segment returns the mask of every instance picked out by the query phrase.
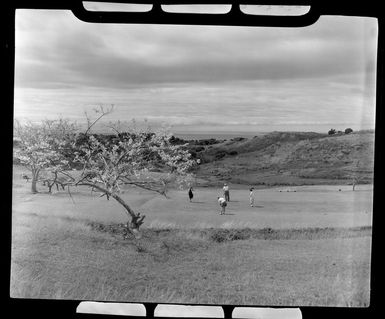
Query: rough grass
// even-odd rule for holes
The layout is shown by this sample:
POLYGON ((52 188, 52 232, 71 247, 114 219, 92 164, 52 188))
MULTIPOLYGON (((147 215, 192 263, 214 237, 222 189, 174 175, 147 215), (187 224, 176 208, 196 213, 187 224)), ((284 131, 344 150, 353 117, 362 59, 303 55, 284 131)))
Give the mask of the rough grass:
MULTIPOLYGON (((157 237, 159 238, 173 236, 193 236, 206 240, 210 240, 215 242, 219 242, 254 239, 273 240, 292 240, 296 239, 309 240, 321 239, 344 238, 350 238, 366 236, 371 236, 372 226, 361 226, 348 228, 326 227, 322 228, 318 227, 314 227, 286 229, 280 229, 264 228, 260 229, 252 228, 228 228, 230 227, 215 228, 209 227, 188 229, 190 228, 180 228, 168 227, 156 228, 152 227, 148 228, 143 228, 141 231, 145 239, 157 237)), ((115 224, 107 224, 91 222, 87 224, 93 229, 102 232, 106 232, 115 235, 121 235, 123 238, 130 235, 127 231, 126 225, 121 223, 115 224)))
POLYGON ((330 136, 323 134, 308 132, 274 132, 261 136, 248 139, 229 141, 217 144, 199 153, 204 164, 200 166, 197 175, 201 178, 208 181, 209 185, 215 185, 224 180, 242 184, 263 185, 267 186, 284 185, 340 184, 351 183, 354 176, 358 178, 362 184, 372 183, 373 179, 374 155, 374 131, 363 131, 350 134, 330 136), (230 154, 230 152, 237 152, 236 156, 230 154))
POLYGON ((300 229, 296 230, 203 228, 199 229, 171 229, 143 228, 143 237, 140 241, 132 238, 123 239, 124 228, 122 224, 85 223, 68 218, 43 218, 37 215, 18 215, 14 223, 12 257, 11 296, 26 298, 50 298, 110 301, 193 303, 208 304, 270 305, 303 306, 309 305, 346 306, 369 306, 370 227, 347 229, 300 229))

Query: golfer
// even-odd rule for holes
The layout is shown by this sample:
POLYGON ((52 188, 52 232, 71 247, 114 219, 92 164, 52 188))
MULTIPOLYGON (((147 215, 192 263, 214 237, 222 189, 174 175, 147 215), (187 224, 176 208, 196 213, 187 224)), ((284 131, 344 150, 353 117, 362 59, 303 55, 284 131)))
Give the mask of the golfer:
POLYGON ((225 200, 228 202, 230 201, 229 188, 229 186, 225 183, 223 188, 224 196, 225 200))
POLYGON ((221 208, 220 215, 224 215, 225 213, 225 207, 227 206, 227 202, 226 202, 225 198, 221 197, 218 197, 218 202, 221 208))
POLYGON ((250 206, 253 207, 254 205, 254 199, 253 192, 254 188, 251 187, 250 190, 249 198, 250 202, 250 206))
POLYGON ((188 194, 190 202, 192 201, 193 197, 193 189, 191 186, 188 191, 188 194))

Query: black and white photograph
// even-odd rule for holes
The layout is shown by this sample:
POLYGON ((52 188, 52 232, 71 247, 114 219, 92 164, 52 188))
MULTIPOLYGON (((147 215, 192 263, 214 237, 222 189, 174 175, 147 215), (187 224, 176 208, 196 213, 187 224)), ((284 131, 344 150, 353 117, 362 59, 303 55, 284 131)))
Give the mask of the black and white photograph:
MULTIPOLYGON (((370 303, 376 92, 377 43, 378 31, 377 18, 350 16, 321 16, 314 24, 297 28, 199 25, 89 23, 80 20, 69 10, 16 9, 12 189, 12 237, 10 294, 11 298, 171 303, 178 304, 265 306, 369 307, 370 303)), ((295 8, 280 6, 272 14, 291 14, 295 8)), ((83 2, 88 11, 97 10, 101 3, 83 2)), ((250 13, 264 6, 242 5, 240 9, 250 13)), ((217 6, 208 6, 208 11, 217 12, 217 6)))

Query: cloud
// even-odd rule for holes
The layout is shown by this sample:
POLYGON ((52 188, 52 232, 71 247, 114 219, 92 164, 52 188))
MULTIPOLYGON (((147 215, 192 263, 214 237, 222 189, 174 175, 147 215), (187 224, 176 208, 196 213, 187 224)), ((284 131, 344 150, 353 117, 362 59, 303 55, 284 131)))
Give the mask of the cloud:
POLYGON ((23 12, 18 15, 17 23, 16 60, 16 85, 22 87, 45 87, 78 85, 104 87, 128 87, 138 85, 187 82, 219 82, 237 80, 285 79, 294 78, 310 78, 344 74, 363 73, 374 69, 374 49, 373 42, 367 41, 368 32, 375 27, 365 20, 325 18, 321 19, 319 27, 315 25, 308 28, 296 29, 270 29, 188 26, 120 25, 99 25, 80 22, 68 12, 23 12))
POLYGON ((254 130, 270 126, 276 129, 286 127, 304 127, 308 129, 325 131, 329 126, 346 127, 350 126, 356 130, 361 127, 374 128, 374 87, 367 88, 358 82, 352 82, 349 74, 335 82, 336 78, 318 79, 268 80, 246 81, 236 81, 224 83, 188 83, 171 86, 141 87, 124 90, 113 88, 91 88, 45 89, 41 90, 33 89, 17 88, 15 92, 15 116, 27 118, 55 118, 59 115, 84 122, 84 111, 98 105, 115 105, 115 110, 107 120, 124 120, 129 121, 133 118, 140 120, 147 119, 153 124, 167 123, 174 126, 185 127, 193 127, 197 130, 211 128, 222 129, 228 126, 254 130))
POLYGON ((39 11, 17 10, 16 26, 15 116, 37 119, 43 117, 55 117, 59 114, 69 118, 81 119, 85 109, 100 104, 115 104, 117 111, 112 115, 112 119, 148 118, 153 122, 167 122, 174 125, 201 127, 238 126, 247 125, 253 127, 274 125, 275 129, 289 125, 313 128, 317 125, 322 125, 322 130, 333 124, 361 127, 374 127, 376 48, 377 29, 375 20, 349 17, 323 17, 313 26, 297 29, 267 28, 97 24, 84 23, 78 20, 68 11, 39 11))

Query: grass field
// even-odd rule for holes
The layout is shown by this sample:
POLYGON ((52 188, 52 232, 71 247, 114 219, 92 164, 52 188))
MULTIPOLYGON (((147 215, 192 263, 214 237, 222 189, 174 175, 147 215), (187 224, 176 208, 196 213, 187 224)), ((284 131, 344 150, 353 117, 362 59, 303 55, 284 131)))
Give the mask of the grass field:
POLYGON ((369 305, 372 201, 371 185, 360 186, 353 192, 350 186, 318 186, 260 189, 255 191, 256 207, 249 207, 247 187, 234 185, 226 215, 219 216, 216 200, 219 190, 214 188, 197 188, 193 203, 188 202, 186 191, 171 190, 168 199, 157 194, 129 188, 123 198, 136 210, 146 214, 142 240, 123 239, 120 223, 126 222, 125 214, 114 201, 107 201, 84 189, 73 190, 72 198, 64 191, 51 195, 42 193, 33 195, 29 193, 29 185, 21 179, 21 168, 14 167, 11 285, 11 296, 26 298, 62 298, 67 299, 152 302, 237 304, 302 306, 312 305, 365 307, 369 305))

